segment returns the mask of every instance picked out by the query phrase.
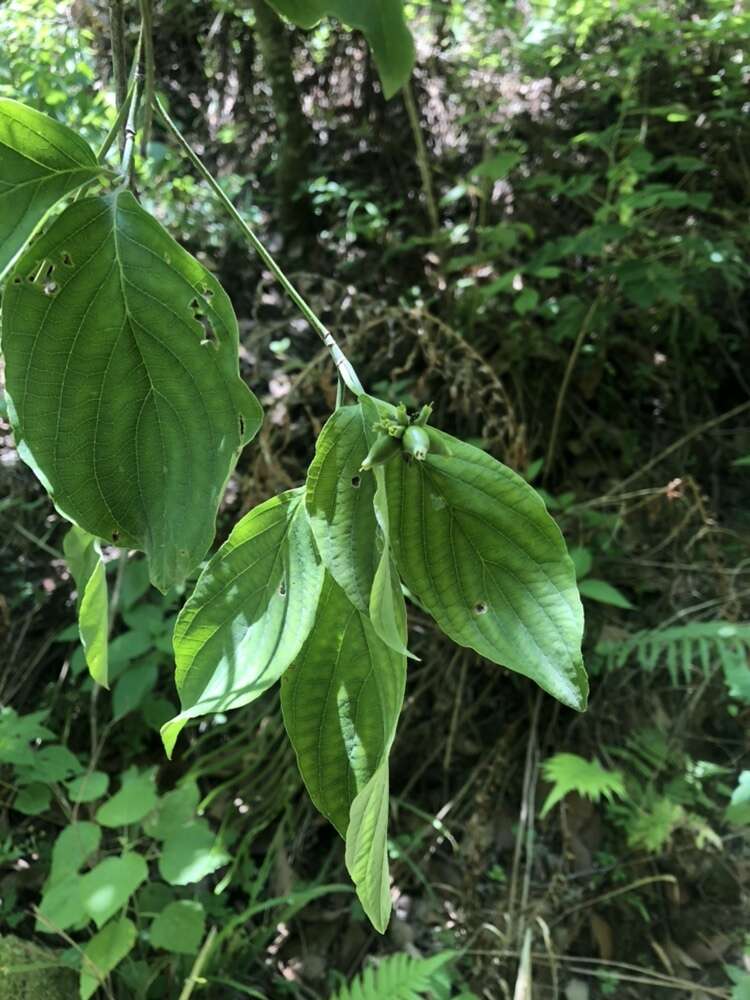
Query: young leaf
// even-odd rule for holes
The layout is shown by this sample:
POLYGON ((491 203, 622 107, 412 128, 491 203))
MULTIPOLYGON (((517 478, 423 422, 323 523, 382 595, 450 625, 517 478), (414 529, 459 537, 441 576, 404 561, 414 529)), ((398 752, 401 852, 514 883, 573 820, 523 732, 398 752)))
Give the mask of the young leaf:
POLYGON ((346 835, 345 861, 347 869, 357 889, 357 894, 368 917, 378 932, 384 933, 389 921, 391 909, 387 843, 387 830, 389 806, 389 776, 387 759, 385 759, 372 777, 355 798, 351 807, 350 820, 346 835))
POLYGON ((348 826, 351 803, 370 779, 389 750, 403 698, 406 671, 404 657, 386 646, 378 637, 367 617, 355 608, 330 575, 326 574, 313 629, 296 660, 282 677, 281 689, 284 723, 296 753, 300 771, 312 801, 344 838, 348 826))
POLYGON ((312 28, 323 16, 331 16, 351 27, 362 31, 371 47, 383 86, 384 97, 389 100, 408 80, 413 67, 415 56, 414 43, 404 17, 403 0, 368 0, 367 4, 359 0, 268 0, 274 8, 302 28, 312 28))
POLYGON ((582 711, 586 705, 588 686, 580 651, 583 617, 573 566, 560 533, 535 491, 520 477, 481 450, 442 433, 450 455, 429 454, 423 462, 392 461, 385 466, 392 543, 399 572, 407 586, 450 638, 487 658, 527 676, 565 704, 582 711))
POLYGON ((184 579, 203 556, 213 540, 216 512, 225 484, 242 446, 255 435, 261 421, 260 405, 238 375, 238 327, 231 305, 218 282, 145 211, 127 190, 105 198, 87 198, 71 205, 22 256, 5 291, 2 333, 9 411, 21 456, 32 466, 63 514, 91 534, 148 553, 152 582, 162 590, 184 579))
POLYGON ((595 760, 588 761, 574 754, 559 753, 543 763, 542 768, 545 780, 552 783, 553 787, 543 805, 540 815, 543 819, 554 806, 566 795, 573 791, 597 803, 602 796, 611 801, 613 794, 624 799, 627 795, 621 771, 607 771, 595 760))
POLYGON ((33 109, 11 99, 0 98, 0 281, 17 254, 31 236, 50 208, 63 197, 103 172, 88 144, 66 126, 33 109))
POLYGON ((84 911, 95 923, 99 929, 120 909, 124 906, 130 897, 148 877, 148 865, 140 854, 127 852, 118 857, 109 857, 102 861, 93 870, 79 878, 80 896, 84 911))
POLYGON ((63 548, 67 563, 76 585, 79 633, 90 675, 99 684, 108 687, 108 640, 109 616, 106 574, 100 546, 96 538, 74 524, 67 533, 63 541, 63 548))
POLYGON ((626 610, 634 610, 634 605, 616 588, 605 581, 589 578, 579 581, 578 587, 581 595, 595 601, 617 607, 626 610))
POLYGON ((299 489, 284 493, 258 506, 242 519, 202 573, 194 591, 178 617, 174 634, 177 685, 183 711, 162 728, 163 743, 170 755, 179 732, 190 718, 242 706, 252 701, 276 682, 299 652, 313 624, 324 573, 305 512, 303 490, 299 489))
POLYGON ((107 925, 83 946, 83 959, 80 976, 79 996, 81 1000, 88 1000, 105 981, 108 975, 127 955, 135 945, 137 933, 135 926, 127 917, 107 925))
POLYGON ((373 475, 358 471, 368 451, 368 441, 363 410, 358 404, 335 409, 317 439, 315 456, 308 472, 306 491, 307 512, 317 545, 326 568, 358 611, 368 613, 372 585, 378 560, 375 541, 377 528, 373 506, 375 487, 373 475))
POLYGON ((151 946, 179 954, 193 954, 198 951, 205 928, 205 915, 203 907, 199 902, 188 900, 179 900, 170 903, 159 913, 151 925, 149 937, 151 946))

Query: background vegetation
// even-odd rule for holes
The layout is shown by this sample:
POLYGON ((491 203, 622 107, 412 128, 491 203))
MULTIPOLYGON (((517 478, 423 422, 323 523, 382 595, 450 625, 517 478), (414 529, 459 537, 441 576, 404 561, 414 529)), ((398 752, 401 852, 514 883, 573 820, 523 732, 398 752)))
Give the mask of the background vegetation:
MULTIPOLYGON (((111 585, 117 595, 110 655, 113 691, 94 690, 77 644, 74 591, 61 550, 64 527, 0 424, 0 761, 2 784, 0 823, 0 996, 76 996, 75 969, 99 924, 129 901, 116 941, 97 945, 115 970, 100 994, 118 998, 328 997, 363 969, 381 963, 362 995, 398 996, 399 982, 441 997, 725 997, 750 997, 747 941, 750 529, 749 151, 750 15, 736 0, 694 2, 431 0, 406 5, 419 56, 411 88, 386 102, 363 38, 327 21, 309 33, 291 29, 261 0, 158 0, 154 8, 158 88, 181 127, 341 341, 373 391, 395 403, 435 402, 435 423, 489 450, 540 488, 572 548, 587 612, 586 662, 593 681, 590 709, 580 717, 470 651, 452 647, 418 611, 410 609, 414 653, 392 768, 391 856, 396 915, 383 939, 370 930, 345 881, 341 843, 303 795, 275 693, 236 713, 195 726, 171 764, 164 757, 157 727, 175 712, 170 637, 181 594, 150 591, 141 560, 110 556, 111 585), (129 863, 115 881, 136 891, 101 903, 95 872, 124 849, 129 863), (84 914, 64 910, 82 878, 93 901, 84 914)), ((221 278, 241 319, 243 376, 269 409, 264 429, 243 456, 221 512, 220 537, 250 506, 300 482, 337 389, 316 339, 245 247, 158 124, 136 163, 142 201, 221 278)), ((0 95, 16 97, 99 140, 114 119, 107 6, 95 0, 5 0, 0 21, 0 95)), ((123 4, 130 45, 137 29, 135 5, 123 4)))

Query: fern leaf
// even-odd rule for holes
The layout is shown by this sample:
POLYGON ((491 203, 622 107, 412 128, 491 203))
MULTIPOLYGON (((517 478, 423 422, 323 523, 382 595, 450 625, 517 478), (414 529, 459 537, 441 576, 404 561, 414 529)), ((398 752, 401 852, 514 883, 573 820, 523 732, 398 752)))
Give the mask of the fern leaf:
POLYGON ((448 951, 423 959, 416 959, 406 953, 399 953, 386 957, 376 967, 370 966, 351 983, 333 996, 330 1000, 418 1000, 435 985, 436 974, 441 967, 455 958, 455 952, 448 951))
POLYGON ((623 777, 621 771, 607 771, 596 760, 588 761, 574 754, 560 753, 545 761, 542 767, 545 779, 553 785, 540 813, 541 819, 567 794, 574 791, 596 803, 603 797, 611 801, 613 794, 623 798, 627 797, 623 777))

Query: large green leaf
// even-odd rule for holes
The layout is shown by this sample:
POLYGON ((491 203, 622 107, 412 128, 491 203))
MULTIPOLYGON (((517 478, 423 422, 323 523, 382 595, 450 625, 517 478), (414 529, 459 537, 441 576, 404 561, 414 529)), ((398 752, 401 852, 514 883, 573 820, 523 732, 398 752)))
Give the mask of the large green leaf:
POLYGON ((373 476, 358 470, 368 451, 368 443, 363 412, 358 404, 336 409, 324 426, 317 440, 315 456, 308 472, 306 490, 307 512, 319 551, 327 569, 357 609, 367 614, 369 608, 371 588, 377 565, 376 534, 377 528, 373 506, 375 487, 373 476))
POLYGON ((347 830, 345 858, 347 869, 357 889, 358 896, 366 913, 373 925, 380 933, 384 933, 390 917, 391 907, 389 880, 387 833, 389 806, 389 779, 388 762, 384 760, 368 783, 363 787, 352 803, 349 826, 347 830))
POLYGON ((405 679, 405 660, 380 640, 367 617, 355 608, 328 573, 320 597, 314 628, 300 654, 283 676, 281 686, 284 722, 295 750, 300 770, 311 798, 318 809, 345 837, 352 801, 372 776, 390 747, 403 698, 405 679))
POLYGON ((447 435, 442 435, 451 455, 428 454, 425 462, 392 461, 385 466, 392 539, 397 565, 406 585, 449 637, 493 661, 529 677, 563 703, 579 710, 585 709, 588 687, 580 650, 584 619, 575 581, 575 572, 558 527, 548 514, 540 497, 524 480, 484 452, 447 435))
POLYGON ((105 198, 88 198, 71 205, 21 258, 4 293, 2 336, 9 410, 21 456, 33 467, 63 514, 93 535, 148 553, 152 582, 162 590, 185 578, 211 545, 219 500, 241 447, 256 433, 261 421, 260 405, 238 376, 238 326, 228 298, 216 280, 166 233, 126 190, 105 198))
POLYGON ((300 27, 311 28, 324 16, 334 17, 348 26, 362 31, 371 47, 380 76, 385 97, 390 98, 405 84, 411 73, 415 58, 413 39, 405 21, 403 0, 298 0, 268 0, 275 9, 300 27))
POLYGON ((177 685, 183 711, 161 729, 165 746, 170 754, 180 730, 190 718, 249 704, 276 681, 298 654, 313 624, 324 573, 305 511, 302 489, 280 494, 252 510, 235 527, 230 536, 204 569, 193 593, 178 617, 174 634, 177 685))
POLYGON ((82 953, 83 959, 81 969, 79 991, 80 1000, 88 1000, 106 980, 108 975, 127 955, 136 944, 137 932, 135 925, 126 917, 107 925, 84 945, 82 953))
POLYGON ((102 861, 93 869, 79 879, 79 888, 80 898, 84 911, 95 923, 99 929, 120 909, 124 906, 135 891, 148 878, 148 866, 142 855, 132 852, 125 852, 119 857, 109 857, 102 861))
POLYGON ((51 207, 64 196, 102 172, 94 154, 87 144, 67 127, 39 112, 11 99, 0 98, 0 279, 51 207))
POLYGON ((109 617, 106 573, 100 546, 96 538, 74 524, 63 539, 64 554, 77 588, 77 605, 79 632, 89 672, 97 683, 108 686, 108 621, 109 617))

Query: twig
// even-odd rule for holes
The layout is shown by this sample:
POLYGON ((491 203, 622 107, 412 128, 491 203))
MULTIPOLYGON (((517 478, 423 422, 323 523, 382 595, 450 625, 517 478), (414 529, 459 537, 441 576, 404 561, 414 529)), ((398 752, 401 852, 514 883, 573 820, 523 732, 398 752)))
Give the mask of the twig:
POLYGON ((585 316, 568 360, 561 385, 557 397, 547 453, 544 465, 543 484, 547 482, 555 462, 557 443, 564 405, 573 371, 576 365, 578 357, 589 331, 601 297, 600 292, 590 306, 585 316))
POLYGON ((365 391, 353 367, 329 331, 285 274, 245 220, 240 214, 198 155, 191 147, 167 112, 159 98, 155 97, 154 104, 162 119, 196 169, 207 182, 228 213, 240 228, 245 238, 297 307, 327 348, 340 377, 348 389, 357 397, 363 395, 365 391))
POLYGON ((141 34, 143 41, 144 67, 144 87, 143 118, 141 132, 141 155, 145 157, 151 134, 153 118, 153 101, 155 93, 155 65, 153 39, 153 17, 152 0, 140 0, 141 26, 141 34))
POLYGON ((403 88, 403 97, 416 147, 416 158, 419 171, 429 219, 432 232, 436 234, 441 226, 432 181, 427 150, 421 126, 411 83, 407 82, 403 88))
POLYGON ((112 59, 116 104, 118 109, 124 104, 127 90, 127 73, 124 14, 123 4, 122 0, 110 0, 110 28, 112 59))

